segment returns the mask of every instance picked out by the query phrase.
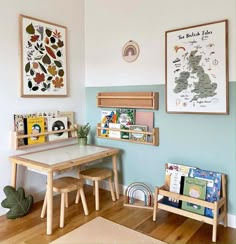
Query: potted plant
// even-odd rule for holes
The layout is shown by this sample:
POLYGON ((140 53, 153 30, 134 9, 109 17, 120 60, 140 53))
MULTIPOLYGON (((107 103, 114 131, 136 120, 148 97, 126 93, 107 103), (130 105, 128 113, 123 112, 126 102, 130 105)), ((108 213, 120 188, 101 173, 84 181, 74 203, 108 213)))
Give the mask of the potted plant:
POLYGON ((88 122, 87 124, 83 125, 77 125, 75 126, 78 138, 78 141, 79 145, 87 145, 87 139, 91 126, 88 122))

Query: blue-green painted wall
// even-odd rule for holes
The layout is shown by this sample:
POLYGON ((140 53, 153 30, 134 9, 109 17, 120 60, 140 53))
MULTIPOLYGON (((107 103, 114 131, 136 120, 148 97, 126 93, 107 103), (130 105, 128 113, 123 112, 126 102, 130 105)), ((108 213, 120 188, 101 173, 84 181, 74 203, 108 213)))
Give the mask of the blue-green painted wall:
POLYGON ((212 115, 190 114, 169 114, 165 112, 165 94, 164 85, 142 86, 112 87, 100 87, 86 88, 86 120, 92 124, 92 132, 90 135, 90 142, 102 145, 120 148, 122 152, 119 163, 119 171, 120 183, 126 186, 133 182, 138 181, 146 183, 153 187, 157 185, 159 186, 164 183, 164 163, 169 162, 184 164, 210 170, 222 172, 227 174, 228 192, 228 213, 236 215, 236 193, 235 189, 236 181, 236 118, 235 108, 236 100, 236 82, 230 82, 229 91, 229 101, 230 115, 212 115), (104 91, 152 91, 159 92, 159 110, 155 111, 155 127, 159 127, 160 133, 160 144, 158 147, 125 142, 116 141, 107 139, 96 139, 96 126, 101 118, 101 111, 107 109, 96 107, 96 93, 104 91))

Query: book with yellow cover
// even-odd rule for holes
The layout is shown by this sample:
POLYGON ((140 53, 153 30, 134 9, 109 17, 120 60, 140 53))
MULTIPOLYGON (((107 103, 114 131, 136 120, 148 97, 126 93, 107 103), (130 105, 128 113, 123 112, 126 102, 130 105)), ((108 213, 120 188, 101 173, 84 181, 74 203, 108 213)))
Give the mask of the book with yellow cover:
POLYGON ((39 144, 45 142, 45 135, 37 136, 38 133, 42 133, 46 130, 43 129, 45 128, 44 123, 44 117, 29 117, 31 118, 26 118, 25 121, 24 126, 25 124, 25 134, 29 134, 36 135, 27 138, 28 145, 37 144, 39 144))

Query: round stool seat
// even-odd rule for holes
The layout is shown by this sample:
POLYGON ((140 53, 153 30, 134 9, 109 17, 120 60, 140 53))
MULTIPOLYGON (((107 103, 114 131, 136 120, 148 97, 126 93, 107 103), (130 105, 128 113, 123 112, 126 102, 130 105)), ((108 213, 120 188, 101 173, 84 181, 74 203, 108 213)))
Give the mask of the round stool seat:
POLYGON ((83 181, 79 179, 72 177, 64 177, 60 178, 53 180, 53 191, 56 192, 61 193, 70 192, 79 188, 83 187, 83 181))
POLYGON ((81 178, 85 178, 91 180, 102 180, 112 176, 112 171, 108 169, 102 168, 91 168, 86 170, 85 170, 81 172, 80 171, 80 176, 81 178))

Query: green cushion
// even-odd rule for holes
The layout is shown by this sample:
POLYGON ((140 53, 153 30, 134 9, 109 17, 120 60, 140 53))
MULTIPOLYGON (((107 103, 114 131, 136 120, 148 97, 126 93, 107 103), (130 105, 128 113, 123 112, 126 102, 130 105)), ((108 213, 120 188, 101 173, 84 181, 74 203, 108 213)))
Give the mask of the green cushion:
POLYGON ((23 188, 19 187, 17 190, 17 191, 11 186, 5 186, 3 190, 6 196, 6 200, 5 198, 1 203, 1 206, 5 208, 9 208, 10 210, 6 213, 7 218, 11 219, 15 219, 16 218, 21 217, 27 214, 31 208, 33 204, 33 197, 30 195, 26 197, 25 198, 25 193, 23 188))

